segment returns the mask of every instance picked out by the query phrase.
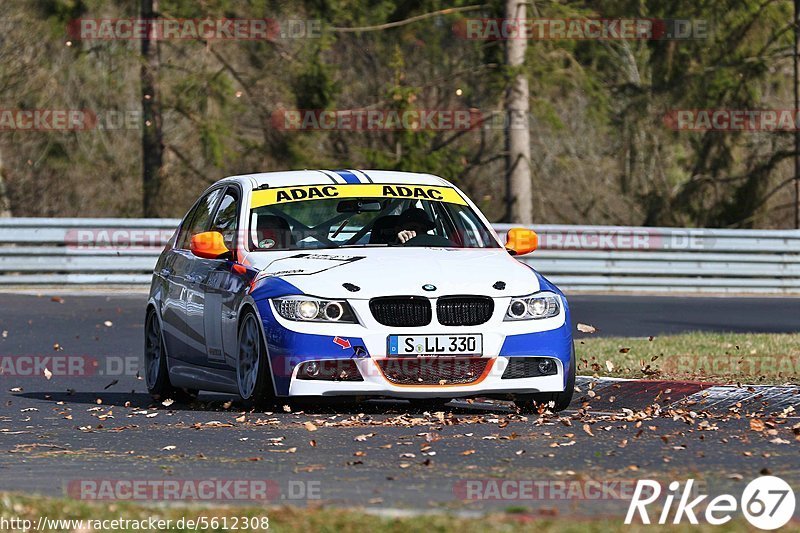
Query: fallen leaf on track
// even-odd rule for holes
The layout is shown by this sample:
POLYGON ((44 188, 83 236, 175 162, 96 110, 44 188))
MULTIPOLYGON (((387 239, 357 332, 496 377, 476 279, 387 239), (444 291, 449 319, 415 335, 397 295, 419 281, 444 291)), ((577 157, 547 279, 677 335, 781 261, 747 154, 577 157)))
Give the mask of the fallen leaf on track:
POLYGON ((326 466, 319 464, 315 464, 313 465, 309 465, 295 468, 294 471, 295 473, 304 472, 313 472, 319 470, 325 470, 326 466))
POLYGON ((590 325, 581 323, 578 323, 576 327, 577 327, 577 330, 583 333, 594 333, 598 330, 596 328, 590 325))
POLYGON ((270 451, 268 452, 275 453, 295 453, 297 449, 296 447, 290 447, 292 448, 268 450, 270 451))

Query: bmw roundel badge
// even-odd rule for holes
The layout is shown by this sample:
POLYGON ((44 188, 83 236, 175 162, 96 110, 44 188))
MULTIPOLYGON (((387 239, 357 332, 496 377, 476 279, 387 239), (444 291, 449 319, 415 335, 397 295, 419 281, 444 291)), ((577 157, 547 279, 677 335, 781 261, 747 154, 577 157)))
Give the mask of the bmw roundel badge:
POLYGON ((437 287, 431 284, 426 284, 422 286, 423 290, 428 291, 435 291, 437 287))

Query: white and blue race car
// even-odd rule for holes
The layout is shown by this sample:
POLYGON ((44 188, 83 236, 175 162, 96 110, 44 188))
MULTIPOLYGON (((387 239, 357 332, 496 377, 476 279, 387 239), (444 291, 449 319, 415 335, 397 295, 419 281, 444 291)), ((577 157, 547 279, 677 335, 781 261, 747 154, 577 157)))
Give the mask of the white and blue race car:
POLYGON ((234 393, 253 406, 273 404, 279 397, 390 397, 422 402, 481 396, 513 400, 523 410, 539 409, 544 403, 552 410, 566 409, 572 397, 576 368, 568 304, 560 289, 515 257, 535 250, 537 234, 525 228, 511 229, 503 245, 484 216, 462 192, 446 180, 433 175, 390 171, 309 170, 233 176, 213 184, 188 212, 156 263, 145 320, 145 369, 148 391, 157 398, 191 396, 202 390, 234 393))

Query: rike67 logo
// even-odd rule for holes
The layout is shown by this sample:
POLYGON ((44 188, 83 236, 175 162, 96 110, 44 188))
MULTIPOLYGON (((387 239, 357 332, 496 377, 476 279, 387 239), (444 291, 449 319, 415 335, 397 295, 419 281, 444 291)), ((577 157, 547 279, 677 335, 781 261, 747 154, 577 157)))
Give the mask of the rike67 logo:
POLYGON ((662 507, 656 523, 663 525, 669 523, 672 514, 672 524, 680 524, 685 520, 694 525, 699 524, 698 515, 711 525, 721 525, 730 521, 739 509, 751 525, 762 530, 774 530, 787 524, 793 517, 796 503, 794 493, 790 485, 781 478, 774 476, 762 476, 750 482, 743 491, 740 500, 729 494, 722 494, 706 502, 709 495, 693 493, 694 480, 688 479, 682 489, 680 482, 674 481, 670 483, 662 501, 662 487, 659 482, 651 480, 638 480, 624 523, 628 525, 632 523, 637 512, 643 524, 651 524, 648 506, 653 504, 662 507))

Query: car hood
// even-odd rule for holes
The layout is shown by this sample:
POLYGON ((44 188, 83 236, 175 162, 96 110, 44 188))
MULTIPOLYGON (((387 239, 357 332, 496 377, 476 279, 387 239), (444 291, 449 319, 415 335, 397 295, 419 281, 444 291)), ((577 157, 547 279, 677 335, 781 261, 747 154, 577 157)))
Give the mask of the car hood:
POLYGON ((283 252, 258 252, 247 255, 251 265, 267 275, 281 278, 299 289, 304 293, 320 297, 362 299, 388 295, 415 295, 431 297, 459 294, 475 294, 493 296, 520 296, 539 291, 539 282, 532 270, 512 257, 503 249, 463 249, 382 247, 378 248, 352 248, 332 250, 295 250, 283 252), (344 284, 352 284, 360 289, 356 291, 346 288, 344 284), (422 287, 431 285, 436 289, 426 290, 422 287))

